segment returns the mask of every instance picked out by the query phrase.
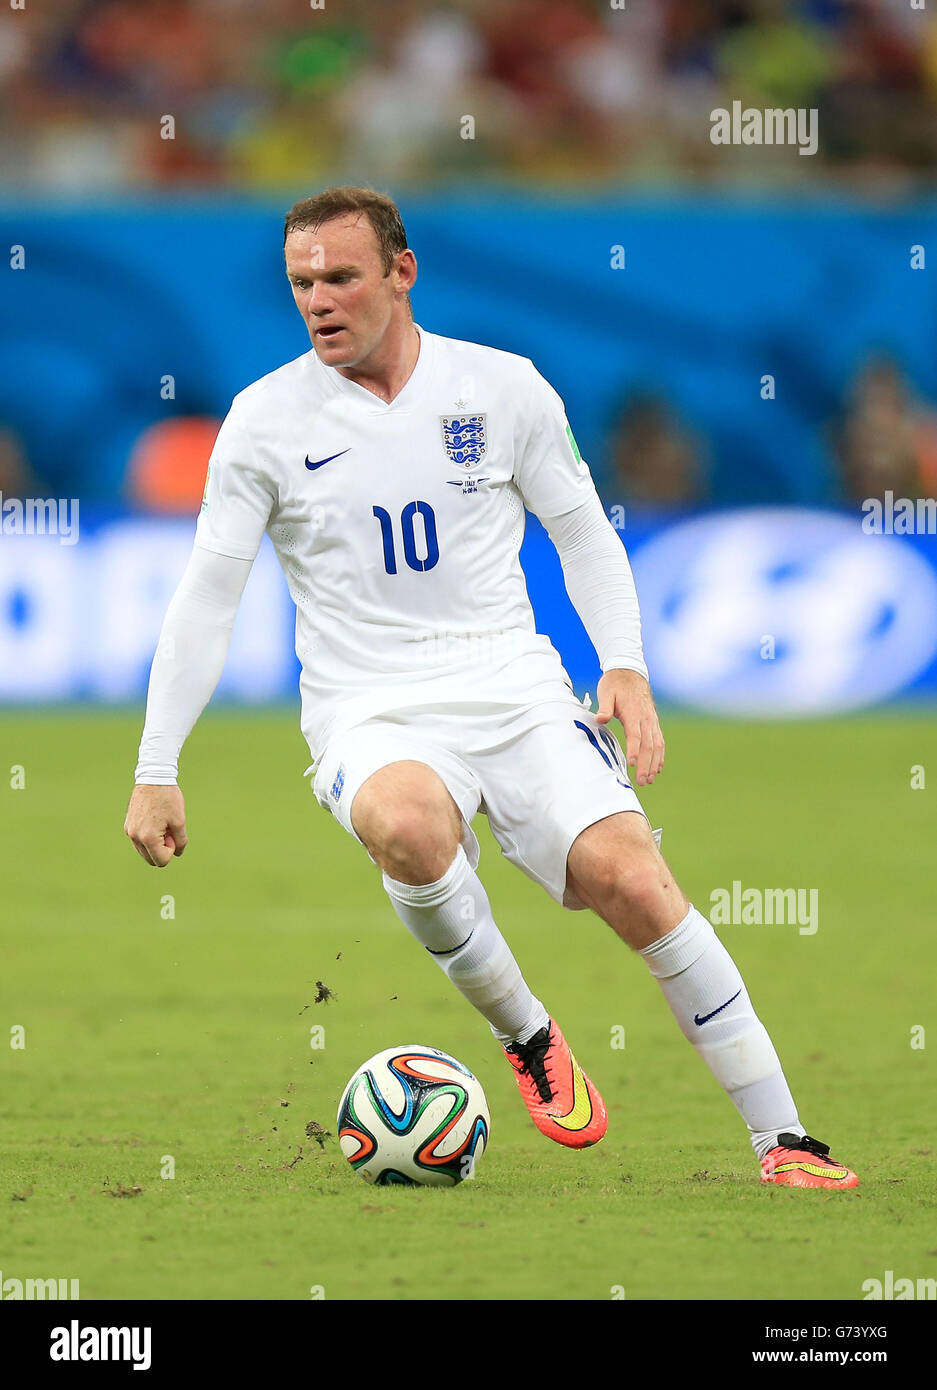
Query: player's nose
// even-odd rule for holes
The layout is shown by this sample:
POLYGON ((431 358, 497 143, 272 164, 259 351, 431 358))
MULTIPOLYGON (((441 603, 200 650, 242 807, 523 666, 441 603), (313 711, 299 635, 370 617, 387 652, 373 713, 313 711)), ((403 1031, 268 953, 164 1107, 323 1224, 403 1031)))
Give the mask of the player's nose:
POLYGON ((318 317, 330 311, 334 306, 334 301, 327 286, 320 282, 315 282, 310 290, 307 302, 308 310, 310 314, 318 317))

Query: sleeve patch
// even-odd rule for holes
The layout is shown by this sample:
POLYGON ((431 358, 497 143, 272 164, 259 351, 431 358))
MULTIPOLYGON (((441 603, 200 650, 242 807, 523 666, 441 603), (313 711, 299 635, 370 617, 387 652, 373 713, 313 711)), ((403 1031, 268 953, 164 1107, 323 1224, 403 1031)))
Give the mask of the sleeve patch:
POLYGON ((581 464, 581 455, 575 438, 570 425, 567 421, 566 428, 566 434, 575 460, 577 464, 581 464))

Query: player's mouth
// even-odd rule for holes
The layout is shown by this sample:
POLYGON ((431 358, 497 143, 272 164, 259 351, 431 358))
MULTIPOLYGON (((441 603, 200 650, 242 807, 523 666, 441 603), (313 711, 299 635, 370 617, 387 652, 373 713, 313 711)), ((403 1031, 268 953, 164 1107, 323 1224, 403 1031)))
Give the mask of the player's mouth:
POLYGON ((331 341, 339 334, 345 331, 344 327, 333 325, 320 326, 315 331, 315 337, 321 341, 331 341))

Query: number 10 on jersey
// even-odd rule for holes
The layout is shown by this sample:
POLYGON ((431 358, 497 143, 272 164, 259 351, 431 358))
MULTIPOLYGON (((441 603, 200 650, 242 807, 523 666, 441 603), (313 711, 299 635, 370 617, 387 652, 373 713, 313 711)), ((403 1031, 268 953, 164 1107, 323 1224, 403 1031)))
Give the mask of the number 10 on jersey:
MULTIPOLYGON (((431 505, 423 501, 412 501, 403 508, 400 517, 400 525, 405 561, 410 568, 417 571, 425 571, 433 568, 439 560, 439 552, 434 511, 431 505), (426 554, 422 559, 417 553, 414 517, 418 514, 422 517, 426 554)), ((388 574, 397 574, 395 542, 392 519, 388 511, 375 504, 371 510, 380 523, 385 569, 388 574)))

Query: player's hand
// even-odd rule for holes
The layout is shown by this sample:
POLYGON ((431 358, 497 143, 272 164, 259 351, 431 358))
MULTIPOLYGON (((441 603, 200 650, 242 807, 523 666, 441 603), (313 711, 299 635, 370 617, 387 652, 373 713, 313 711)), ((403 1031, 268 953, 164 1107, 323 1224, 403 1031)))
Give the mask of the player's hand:
POLYGON ((596 692, 599 706, 595 719, 601 724, 605 724, 613 717, 618 717, 625 731, 627 764, 635 771, 635 779, 638 785, 652 784, 664 767, 665 744, 649 684, 639 672, 615 669, 604 673, 599 681, 596 692))
POLYGON ((124 826, 124 830, 143 859, 153 867, 166 867, 173 857, 181 856, 187 843, 183 794, 177 785, 141 785, 135 785, 129 804, 124 826))

